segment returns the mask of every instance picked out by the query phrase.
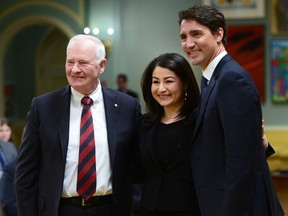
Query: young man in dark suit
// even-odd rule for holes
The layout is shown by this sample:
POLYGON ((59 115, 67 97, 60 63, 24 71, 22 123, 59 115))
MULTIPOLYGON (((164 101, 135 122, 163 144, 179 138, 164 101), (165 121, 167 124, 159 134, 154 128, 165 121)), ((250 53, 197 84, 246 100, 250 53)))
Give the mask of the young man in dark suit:
POLYGON ((202 94, 196 126, 193 139, 193 148, 191 156, 192 167, 197 195, 202 216, 241 216, 277 216, 284 215, 283 211, 275 194, 262 142, 262 116, 261 105, 257 90, 250 75, 236 62, 232 58, 225 50, 227 31, 225 19, 222 13, 218 10, 206 5, 196 5, 179 13, 180 36, 183 50, 193 65, 197 65, 201 67, 203 74, 202 94))
POLYGON ((88 35, 75 35, 68 43, 66 55, 66 75, 69 85, 61 90, 57 90, 35 98, 32 101, 31 109, 27 115, 26 130, 23 137, 23 141, 20 147, 16 171, 16 193, 19 216, 78 216, 82 215, 121 216, 131 215, 132 191, 130 163, 132 149, 135 144, 134 133, 137 118, 141 115, 137 100, 119 92, 102 86, 99 77, 104 71, 106 63, 104 45, 99 39, 88 35))

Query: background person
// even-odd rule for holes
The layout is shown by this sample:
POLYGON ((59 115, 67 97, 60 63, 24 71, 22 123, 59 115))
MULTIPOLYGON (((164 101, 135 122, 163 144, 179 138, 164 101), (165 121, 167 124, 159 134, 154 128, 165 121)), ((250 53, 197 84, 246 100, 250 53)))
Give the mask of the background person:
POLYGON ((2 117, 1 119, 0 117, 0 139, 6 142, 13 142, 12 139, 12 128, 9 122, 6 118, 2 117))
POLYGON ((17 149, 13 143, 9 142, 5 142, 1 140, 0 141, 0 178, 1 180, 2 173, 5 166, 15 159, 16 159, 17 155, 17 149))
POLYGON ((1 118, 0 119, 0 178, 1 180, 2 173, 5 166, 12 161, 17 158, 17 150, 16 146, 12 142, 12 130, 10 125, 7 119, 3 117, 1 118))
POLYGON ((6 165, 4 168, 2 177, 0 180, 0 199, 3 210, 5 214, 5 216, 18 216, 17 210, 16 199, 14 183, 14 178, 16 166, 16 160, 14 160, 6 165))
POLYGON ((120 91, 129 95, 133 97, 138 99, 138 94, 134 91, 128 88, 128 79, 127 75, 123 74, 119 74, 117 77, 117 81, 118 91, 120 91))
MULTIPOLYGON (((6 165, 3 170, 3 174, 1 179, 0 180, 0 199, 3 211, 3 214, 5 214, 5 216, 18 216, 17 206, 16 199, 15 187, 14 183, 15 179, 15 173, 17 161, 16 158, 14 160, 6 165)), ((24 127, 22 134, 22 139, 25 132, 25 128, 24 127)), ((1 213, 0 211, 0 215, 2 216, 1 213)))

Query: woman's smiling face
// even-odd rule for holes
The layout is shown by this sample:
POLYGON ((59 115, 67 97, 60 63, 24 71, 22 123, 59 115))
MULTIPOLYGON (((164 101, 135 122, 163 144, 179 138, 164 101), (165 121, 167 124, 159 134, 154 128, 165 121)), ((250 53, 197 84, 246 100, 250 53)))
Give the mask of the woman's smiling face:
POLYGON ((179 77, 177 77, 175 73, 169 69, 158 66, 157 65, 153 72, 152 77, 151 94, 152 92, 153 97, 159 104, 165 108, 174 108, 178 110, 183 106, 184 102, 184 97, 185 87, 183 83, 179 77))

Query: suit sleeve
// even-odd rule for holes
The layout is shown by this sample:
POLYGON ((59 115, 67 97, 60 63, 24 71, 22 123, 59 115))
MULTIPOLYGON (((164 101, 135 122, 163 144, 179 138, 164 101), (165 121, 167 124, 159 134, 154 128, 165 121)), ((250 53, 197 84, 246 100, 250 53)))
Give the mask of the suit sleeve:
POLYGON ((266 156, 267 158, 274 154, 275 152, 274 148, 269 144, 271 143, 268 143, 268 146, 266 150, 266 156))
POLYGON ((20 146, 17 160, 17 164, 15 178, 16 195, 17 199, 17 205, 19 213, 19 216, 37 216, 37 192, 38 180, 37 182, 38 170, 41 156, 39 136, 38 132, 39 124, 37 120, 37 106, 36 101, 37 100, 33 99, 31 109, 27 115, 25 131, 22 142, 20 146))
POLYGON ((258 152, 262 146, 261 131, 261 125, 262 117, 261 108, 257 92, 250 79, 244 75, 239 73, 229 72, 223 77, 219 83, 219 89, 217 97, 217 102, 221 121, 223 128, 225 140, 225 173, 224 196, 224 211, 222 216, 242 215, 250 210, 252 199, 252 194, 256 175, 257 157, 258 152))

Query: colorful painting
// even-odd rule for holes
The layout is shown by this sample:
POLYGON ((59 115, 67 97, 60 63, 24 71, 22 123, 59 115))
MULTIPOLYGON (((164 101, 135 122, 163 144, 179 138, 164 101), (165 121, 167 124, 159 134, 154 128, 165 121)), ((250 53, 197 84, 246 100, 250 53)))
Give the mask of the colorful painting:
POLYGON ((272 41, 271 48, 272 55, 271 60, 272 69, 271 67, 272 76, 271 82, 272 90, 272 101, 278 103, 288 102, 288 40, 278 40, 280 41, 274 40, 276 41, 272 41))
POLYGON ((272 34, 288 34, 288 17, 287 13, 288 9, 288 1, 286 0, 271 0, 270 3, 271 6, 270 7, 271 17, 270 15, 271 21, 271 30, 272 34))
POLYGON ((222 11, 226 18, 231 18, 229 19, 237 18, 235 19, 259 18, 263 18, 265 14, 265 4, 264 0, 202 0, 202 3, 210 5, 222 11))
POLYGON ((264 87, 265 79, 265 48, 264 25, 232 25, 228 26, 228 30, 227 43, 226 49, 231 56, 250 73, 254 81, 258 91, 260 99, 263 102, 265 99, 265 85, 264 87))
POLYGON ((222 9, 229 8, 239 8, 243 9, 248 8, 255 8, 257 4, 257 1, 260 1, 258 0, 211 0, 211 3, 213 7, 224 8, 222 9))

